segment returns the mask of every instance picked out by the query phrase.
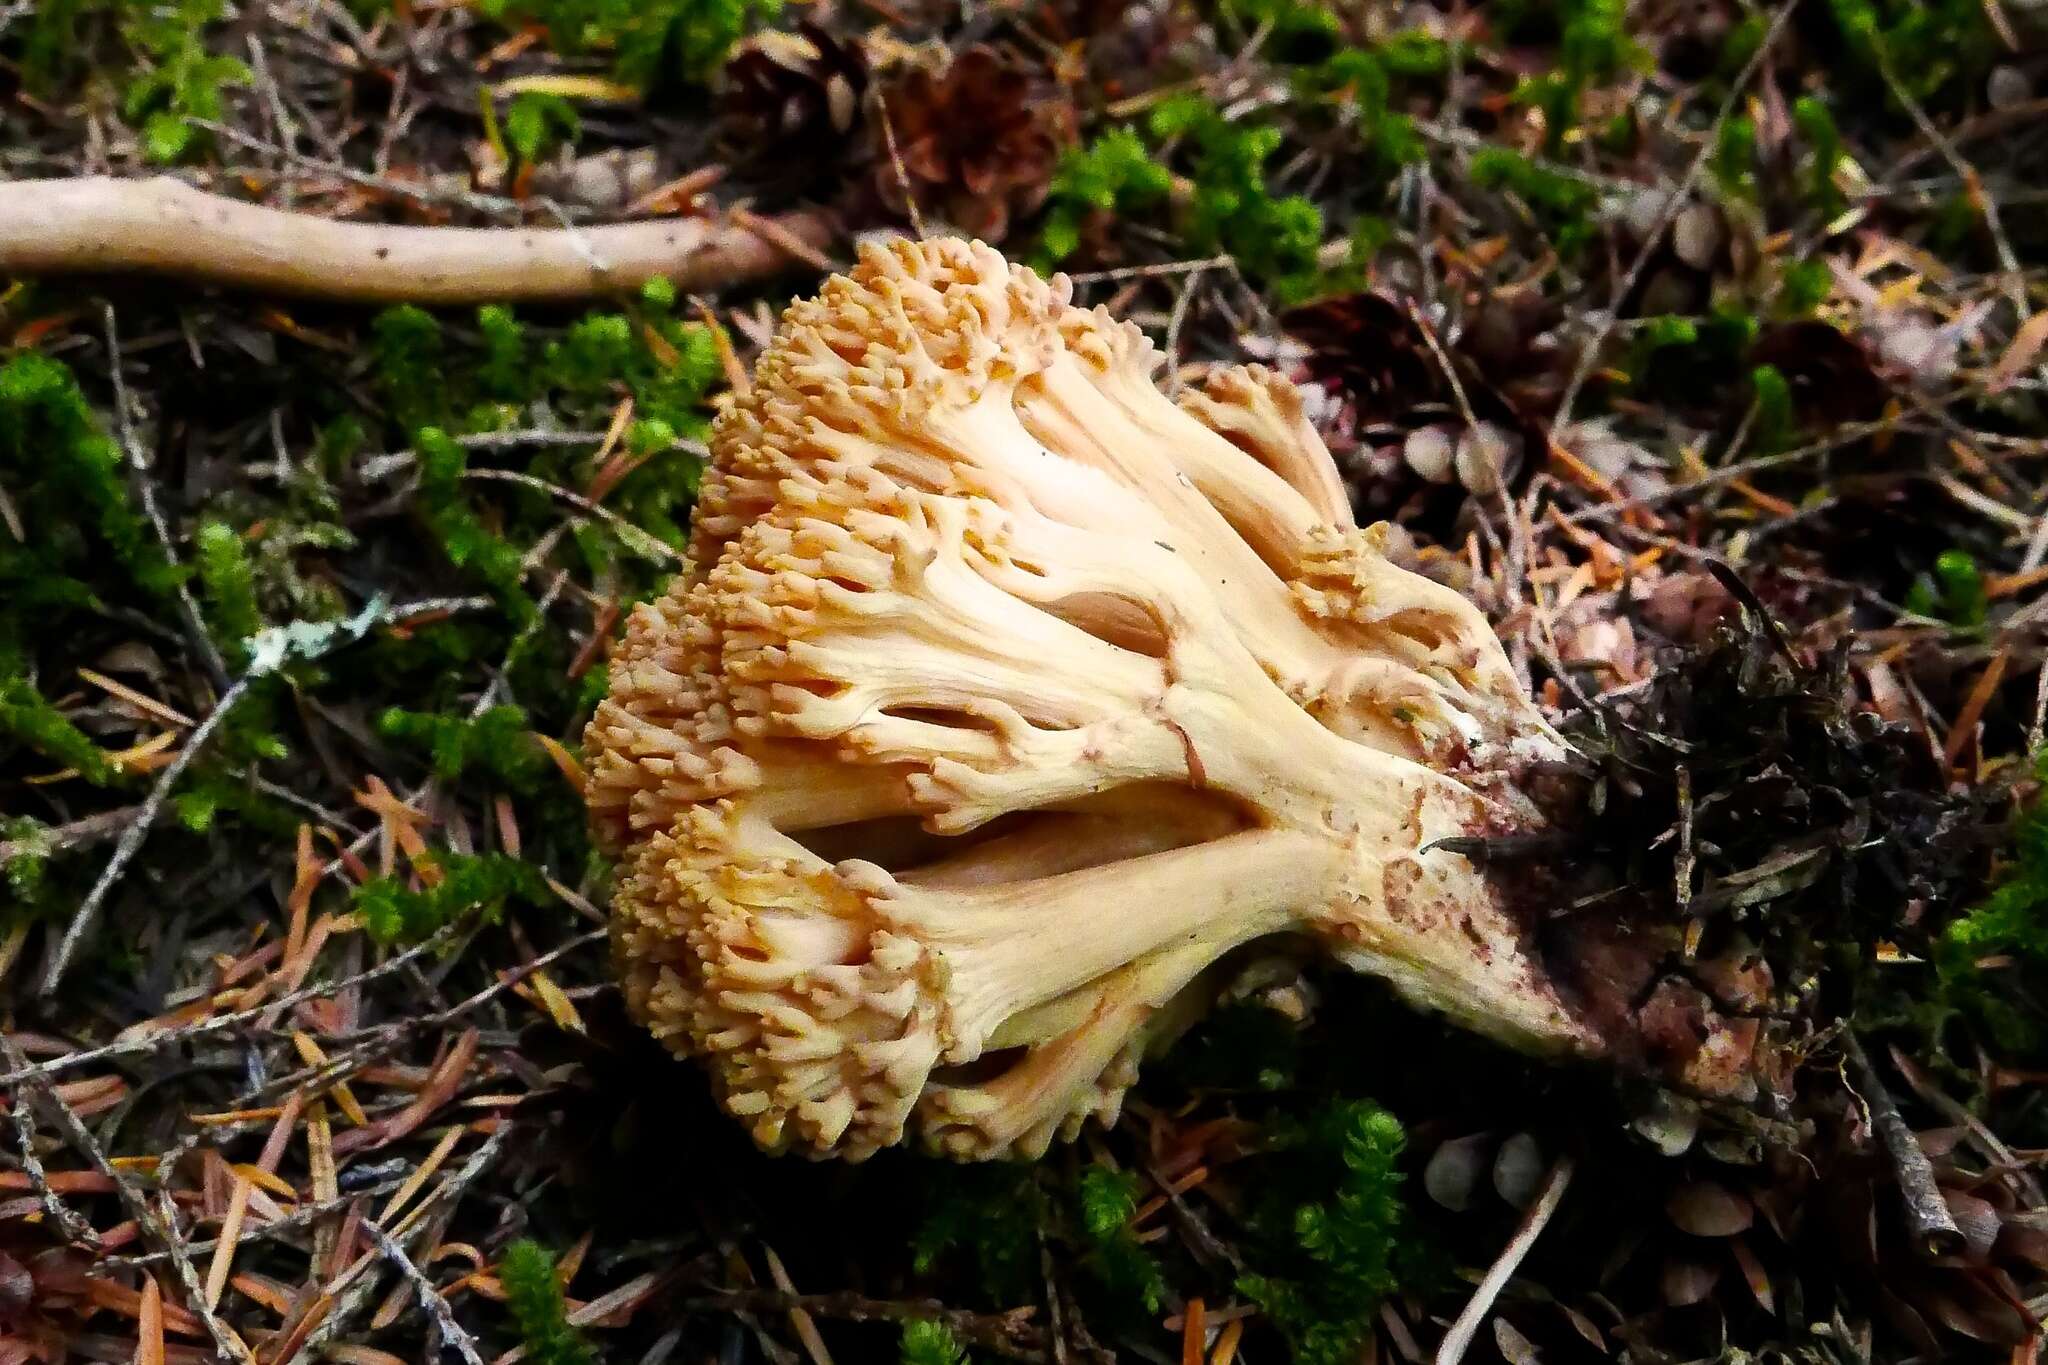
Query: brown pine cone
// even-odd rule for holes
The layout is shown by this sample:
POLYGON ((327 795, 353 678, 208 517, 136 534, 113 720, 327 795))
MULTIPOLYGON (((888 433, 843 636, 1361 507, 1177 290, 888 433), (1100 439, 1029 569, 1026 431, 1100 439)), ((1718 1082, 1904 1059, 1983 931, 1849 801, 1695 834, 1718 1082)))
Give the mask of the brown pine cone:
POLYGON ((739 46, 726 64, 722 108, 722 141, 736 152, 735 160, 791 191, 809 189, 845 173, 852 142, 864 123, 868 67, 859 45, 842 42, 808 22, 793 32, 763 31, 739 46))
POLYGON ((874 189, 890 212, 906 213, 905 188, 925 215, 992 243, 1003 239, 1013 218, 1030 213, 1043 201, 1060 155, 1075 140, 1076 116, 1070 97, 1036 66, 1013 50, 982 44, 932 66, 914 65, 887 85, 884 94, 902 168, 901 178, 884 146, 873 164, 874 189))

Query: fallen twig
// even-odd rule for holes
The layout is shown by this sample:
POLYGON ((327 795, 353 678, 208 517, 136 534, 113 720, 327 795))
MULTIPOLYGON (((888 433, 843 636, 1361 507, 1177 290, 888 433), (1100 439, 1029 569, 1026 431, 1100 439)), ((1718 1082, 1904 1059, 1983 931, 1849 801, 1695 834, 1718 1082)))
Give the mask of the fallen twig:
POLYGON ((445 1345, 451 1347, 469 1365, 484 1365, 474 1341, 455 1319, 447 1301, 432 1282, 393 1237, 372 1221, 365 1221, 363 1228, 382 1254, 395 1265, 411 1287, 418 1302, 435 1324, 445 1345))
POLYGON ((1862 1098, 1869 1111, 1872 1127, 1885 1147, 1898 1174, 1900 1191, 1917 1251, 1930 1258, 1954 1254, 1965 1242, 1935 1179, 1930 1162, 1853 1032, 1843 1031, 1842 1041, 1862 1098))
POLYGON ((307 1000, 323 997, 397 971, 421 956, 440 950, 454 935, 457 927, 451 924, 386 961, 342 980, 312 984, 273 1001, 187 1025, 55 1057, 39 1063, 22 1062, 0 1076, 0 1087, 20 1084, 109 1058, 142 1054, 255 1021, 275 1009, 286 1009, 307 1000))
POLYGON ((1523 1217, 1516 1230, 1466 1306, 1442 1340, 1434 1360, 1436 1365, 1457 1365, 1492 1308, 1493 1303, 1554 1214, 1571 1179, 1575 1167, 1569 1154, 1554 1161, 1536 1198, 1523 1217))
POLYGON ((193 730, 172 760, 162 770, 132 823, 125 829, 102 872, 70 918, 51 955, 41 983, 42 994, 54 993, 79 943, 96 920, 98 910, 145 839, 156 818, 185 769, 240 700, 258 674, 254 671, 245 675, 223 694, 210 714, 193 730))
POLYGON ((230 199, 166 178, 81 177, 13 182, 0 200, 0 274, 39 275, 121 272, 167 274, 275 292, 362 301, 407 301, 448 304, 516 299, 573 299, 628 288, 662 275, 683 290, 706 291, 783 272, 834 235, 834 223, 823 210, 799 211, 776 218, 674 218, 586 227, 546 228, 459 228, 342 222, 230 199))

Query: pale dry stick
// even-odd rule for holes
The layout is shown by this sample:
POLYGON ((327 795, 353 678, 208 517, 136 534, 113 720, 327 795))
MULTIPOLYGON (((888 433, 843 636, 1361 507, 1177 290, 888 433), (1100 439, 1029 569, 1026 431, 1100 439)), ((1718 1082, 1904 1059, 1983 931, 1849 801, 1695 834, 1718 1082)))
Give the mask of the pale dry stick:
POLYGON ((1178 394, 1182 387, 1179 371, 1179 355, 1181 334, 1195 293, 1207 271, 1197 270, 1188 273, 1176 295, 1171 311, 1165 338, 1166 373, 1166 390, 1170 397, 1178 394))
MULTIPOLYGON (((346 1320, 355 1313, 374 1290, 377 1277, 363 1274, 382 1252, 374 1250, 365 1252, 324 1286, 324 1292, 335 1300, 335 1306, 288 1361, 278 1361, 275 1365, 289 1365, 319 1352, 321 1347, 340 1332, 346 1320)), ((425 1214, 447 1200, 458 1198, 497 1157, 514 1126, 508 1119, 476 1150, 458 1171, 454 1172, 385 1234, 400 1246, 423 1225, 425 1214)))
POLYGON ((580 494, 521 471, 492 469, 466 469, 461 476, 466 479, 515 483, 546 494, 586 515, 605 522, 627 544, 644 556, 657 562, 679 563, 683 556, 667 544, 620 515, 580 494))
MULTIPOLYGON (((239 1244, 244 1247, 275 1239, 314 1222, 327 1215, 345 1210, 350 1203, 359 1199, 372 1199, 395 1190, 402 1181, 394 1176, 348 1192, 330 1200, 298 1205, 284 1216, 244 1232, 239 1244)), ((170 1260, 170 1252, 161 1251, 130 1255, 107 1256, 96 1264, 107 1269, 141 1268, 170 1260)), ((191 1240, 186 1245, 190 1253, 210 1252, 217 1246, 219 1238, 191 1240)))
POLYGON ((1936 127, 1920 102, 1904 86, 1893 69, 1889 56, 1880 42, 1876 49, 1879 72, 1888 89, 1907 111, 1923 136, 1936 148, 1967 191, 1974 191, 1971 197, 1980 201, 1986 228, 1992 238, 2003 276, 2002 291, 2015 308, 2015 325, 2025 321, 2030 311, 2021 282, 2022 268, 2002 224, 1995 196, 1984 190, 1974 167, 1964 158, 1951 140, 1936 127))
POLYGON ((2037 518, 2018 572, 2026 573, 2038 568, 2048 556, 2048 514, 2037 518))
POLYGON ((1077 285, 1201 272, 1217 268, 1226 268, 1234 265, 1234 259, 1227 255, 1218 255, 1200 259, 1131 266, 1095 271, 1067 273, 1065 278, 1077 285))
POLYGON ((1733 82, 1714 119, 1713 125, 1677 186, 1669 192, 1655 222, 1632 264, 1614 289, 1610 306, 1601 312, 1600 319, 1578 355, 1552 421, 1548 436, 1556 441, 1568 421, 1576 397, 1597 364, 1600 349, 1615 324, 1615 312, 1635 286, 1708 165, 1717 144, 1717 135, 1742 99, 1799 2, 1786 0, 1776 8, 1766 33, 1733 82))
POLYGON ((252 672, 241 677, 225 692, 208 716, 193 730, 170 763, 163 768, 133 822, 123 832, 101 874, 71 916, 49 960, 39 989, 44 996, 55 992, 75 950, 97 918, 100 907, 140 847, 179 778, 260 674, 252 672))
POLYGON ((335 221, 212 195, 165 176, 139 180, 83 177, 12 182, 0 200, 0 274, 158 273, 287 294, 369 302, 448 304, 517 300, 569 300, 630 288, 661 275, 685 291, 705 291, 786 271, 794 262, 791 243, 815 249, 835 236, 835 224, 823 210, 800 211, 751 226, 721 219, 665 219, 576 229, 421 227, 335 221))
MULTIPOLYGON (((17 1094, 11 1106, 11 1117, 20 1149, 21 1165, 46 1214, 66 1241, 78 1246, 93 1248, 99 1244, 99 1235, 88 1220, 67 1206, 51 1184, 46 1170, 36 1149, 37 1126, 31 1104, 25 1095, 17 1094)), ((22 1055, 11 1040, 6 1040, 9 1056, 22 1055)))
MULTIPOLYGON (((787 1315, 792 1327, 813 1365, 834 1365, 832 1357, 810 1314, 803 1309, 792 1307, 787 1315)), ((779 1256, 769 1244, 763 1241, 762 1250, 773 1281, 780 1291, 793 1297, 797 1294, 794 1284, 779 1256)))
MULTIPOLYGON (((156 500, 154 485, 133 428, 129 398, 124 375, 114 307, 110 302, 102 302, 102 320, 119 437, 126 461, 139 487, 139 497, 167 561, 175 567, 178 561, 169 529, 156 500)), ((195 641, 217 686, 226 687, 230 675, 224 658, 207 631, 196 601, 182 576, 175 589, 189 635, 195 641)))
POLYGON ((1709 490, 1732 481, 1831 453, 1867 436, 1888 430, 1902 429, 1899 423, 1880 420, 1844 425, 1824 439, 1794 449, 1751 459, 1738 464, 1714 469, 1700 477, 1636 496, 1600 503, 1565 514, 1565 522, 1574 528, 1609 521, 1637 508, 1651 508, 1709 490))
MULTIPOLYGON (((390 1053, 410 1032, 437 1027, 466 1015, 553 962, 608 935, 606 928, 586 932, 508 971, 501 978, 454 1005, 425 1016, 395 1019, 331 1038, 334 1049, 325 1062, 271 1078, 234 1096, 236 1104, 253 1104, 289 1090, 321 1091, 390 1053)), ((450 925, 437 932, 430 944, 452 936, 456 926, 450 925)), ((396 965, 396 959, 377 970, 388 970, 396 965)))
POLYGON ((924 222, 899 151, 890 114, 881 88, 878 84, 872 90, 895 180, 904 197, 907 214, 916 237, 921 240, 926 236, 924 222))
POLYGON ((467 1365, 485 1365, 471 1336, 455 1319, 448 1302, 432 1282, 391 1235, 371 1221, 366 1221, 362 1227, 385 1257, 393 1263, 411 1287, 418 1303, 436 1325, 443 1345, 453 1348, 467 1365))
POLYGON ((1574 1167, 1571 1156, 1562 1155, 1552 1164, 1535 1201, 1525 1213, 1515 1232, 1437 1348, 1434 1365, 1458 1365, 1500 1293, 1555 1212, 1571 1180, 1574 1167))
MULTIPOLYGON (((245 1343, 206 1305, 203 1286, 182 1236, 176 1231, 175 1212, 167 1191, 160 1191, 164 1212, 161 1216, 114 1165, 68 1104, 52 1088, 45 1091, 59 1127, 73 1148, 110 1182, 118 1199, 145 1238, 163 1247, 194 1311, 207 1329, 221 1357, 234 1362, 251 1359, 245 1343)), ((0 1031, 0 1057, 4 1057, 13 1074, 21 1074, 29 1069, 26 1056, 12 1039, 0 1031)))
POLYGON ((387 961, 344 980, 310 985, 272 1001, 176 1029, 58 1056, 39 1063, 10 1063, 11 1070, 0 1076, 0 1088, 22 1084, 102 1060, 138 1055, 259 1020, 269 1009, 291 1006, 396 972, 419 957, 438 950, 455 933, 455 925, 448 925, 387 961))
POLYGON ((137 813, 139 805, 115 808, 11 840, 0 840, 0 865, 17 857, 36 852, 56 852, 95 842, 119 829, 137 813))
MULTIPOLYGON (((2030 1207, 2038 1208, 2048 1201, 2048 1196, 2027 1164, 1979 1118, 1960 1102, 1942 1090, 1894 1044, 1887 1049, 1892 1062, 1914 1093, 1939 1112, 1951 1123, 1963 1129, 1968 1139, 2014 1183, 2030 1207)), ((2043 670, 2043 686, 2048 688, 2048 670, 2043 670)))

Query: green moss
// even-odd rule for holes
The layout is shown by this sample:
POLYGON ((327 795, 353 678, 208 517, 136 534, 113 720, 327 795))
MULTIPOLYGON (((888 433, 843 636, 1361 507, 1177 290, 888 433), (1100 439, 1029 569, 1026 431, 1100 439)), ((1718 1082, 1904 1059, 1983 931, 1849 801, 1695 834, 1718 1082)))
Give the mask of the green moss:
POLYGON ((1758 453, 1769 454, 1789 448, 1795 435, 1796 417, 1789 384, 1782 372, 1772 365, 1757 365, 1749 372, 1755 410, 1751 426, 1751 444, 1758 453))
POLYGON ((1132 1225, 1140 1183, 1135 1175, 1092 1164, 1083 1171, 1076 1190, 1080 1227, 1088 1249, 1084 1267, 1114 1301, 1127 1310, 1137 1308, 1150 1315, 1157 1312, 1165 1294, 1165 1284, 1158 1263, 1137 1239, 1132 1225))
POLYGON ((251 72, 240 60, 210 52, 205 39, 227 16, 225 0, 38 0, 14 26, 0 25, 0 53, 15 53, 28 88, 45 97, 59 96, 69 82, 90 75, 110 75, 119 91, 123 116, 139 125, 144 156, 160 165, 183 160, 208 145, 208 134, 192 120, 218 121, 224 115, 223 89, 249 82, 251 72), (110 39, 117 33, 122 52, 109 53, 110 39))
POLYGON ((426 427, 417 433, 416 448, 419 467, 418 504, 422 514, 452 564, 470 571, 494 593, 509 616, 522 625, 536 618, 538 609, 524 591, 521 555, 512 545, 486 528, 464 495, 460 480, 467 464, 467 454, 459 444, 438 428, 426 427))
POLYGON ((246 778, 239 777, 223 767, 201 763, 186 774, 171 802, 179 821, 189 832, 203 834, 215 829, 223 816, 231 817, 250 830, 278 839, 291 838, 301 819, 288 805, 255 789, 246 778))
POLYGON ((143 143, 147 157, 156 163, 174 163, 208 144, 208 135, 193 120, 219 121, 224 114, 223 87, 247 83, 252 78, 249 68, 237 59, 209 52, 204 41, 207 28, 226 19, 226 0, 178 0, 169 4, 133 4, 134 17, 124 28, 131 45, 143 59, 143 69, 131 79, 123 95, 123 113, 131 120, 141 119, 143 143))
POLYGON ((1263 51, 1270 60, 1289 65, 1309 65, 1325 60, 1341 41, 1341 23, 1330 7, 1307 0, 1223 0, 1220 8, 1246 35, 1263 30, 1266 36, 1263 51))
POLYGON ((1550 233, 1560 254, 1570 256, 1584 246, 1592 234, 1589 216, 1599 200, 1594 187, 1544 167, 1507 148, 1488 147, 1473 154, 1470 171, 1474 183, 1482 188, 1509 190, 1528 205, 1540 224, 1550 233))
POLYGON ((1783 317, 1798 318, 1812 316, 1827 299, 1833 287, 1832 271, 1825 260, 1815 259, 1790 264, 1783 269, 1774 309, 1783 317))
POLYGON ((1079 250, 1083 229, 1097 215, 1127 216, 1153 208, 1164 200, 1171 190, 1172 175, 1157 161, 1136 132, 1126 126, 1109 131, 1083 147, 1076 147, 1065 153, 1050 182, 1046 213, 1041 226, 1041 260, 1054 265, 1079 250))
MULTIPOLYGON (((147 595, 160 597, 173 591, 181 579, 128 497, 123 456, 102 429, 67 366, 36 353, 24 353, 0 365, 0 470, 23 524, 33 529, 33 541, 24 549, 5 536, 0 553, 0 619, 19 604, 16 589, 48 593, 50 585, 37 582, 47 574, 72 582, 105 576, 100 552, 107 552, 129 581, 147 595)), ((5 653, 6 626, 0 623, 0 655, 5 653)), ((66 597, 83 596, 61 587, 66 597)))
POLYGON ((544 27, 557 50, 570 54, 607 53, 616 80, 652 93, 679 84, 702 84, 717 72, 734 43, 759 19, 779 13, 781 0, 481 0, 477 8, 488 17, 518 24, 536 23, 544 27))
POLYGON ((1721 79, 1731 81, 1738 76, 1760 49, 1769 29, 1769 23, 1761 13, 1748 13, 1730 28, 1723 42, 1716 67, 1716 73, 1721 79))
POLYGON ((535 1365, 594 1365, 596 1354, 581 1333, 568 1322, 565 1298, 556 1270, 555 1257, 535 1241, 523 1238, 507 1247, 498 1265, 498 1278, 526 1349, 525 1359, 535 1365))
POLYGON ((523 164, 532 164, 561 145, 573 146, 581 131, 581 120, 574 106, 561 96, 526 91, 515 96, 508 107, 503 123, 503 135, 508 147, 523 164))
POLYGON ((19 850, 0 862, 0 887, 5 889, 6 899, 0 906, 0 926, 10 926, 13 915, 25 912, 32 915, 42 908, 47 887, 48 861, 55 849, 47 826, 29 816, 0 817, 0 843, 13 844, 19 850))
POLYGON ((446 373, 446 347, 440 322, 423 309, 407 303, 381 311, 372 322, 371 353, 374 373, 392 418, 402 431, 410 432, 424 426, 447 425, 453 413, 446 373))
POLYGON ((1946 98, 1959 89, 1976 83, 1987 71, 2002 47, 1978 0, 1829 0, 1828 9, 1847 54, 1851 73, 1897 85, 1918 101, 1946 98))
POLYGON ((118 775, 101 749, 23 676, 0 677, 0 736, 38 753, 65 768, 75 769, 87 781, 99 786, 113 782, 118 775))
POLYGON ((1953 626, 1966 631, 1981 629, 1988 609, 1988 600, 1982 574, 1973 556, 1960 549, 1950 549, 1937 556, 1931 572, 1919 576, 1908 593, 1905 606, 1917 615, 1948 621, 1953 626))
POLYGON ((450 783, 473 771, 480 772, 505 789, 525 793, 534 791, 544 777, 555 771, 533 736, 525 709, 508 705, 489 708, 476 718, 426 713, 390 707, 379 716, 378 729, 383 734, 429 756, 435 776, 450 783))
MULTIPOLYGON (((1391 174, 1402 166, 1423 161, 1427 152, 1409 116, 1391 107, 1396 78, 1439 74, 1444 67, 1429 63, 1426 52, 1412 43, 1397 47, 1389 45, 1377 49, 1349 48, 1328 60, 1319 74, 1319 83, 1332 91, 1342 92, 1351 101, 1367 167, 1379 175, 1391 174)), ((1447 64, 1447 49, 1435 54, 1447 64)))
POLYGON ((914 1319, 903 1324, 899 1349, 899 1365, 968 1365, 967 1354, 950 1327, 939 1321, 927 1319, 914 1319))
POLYGON ((1546 151, 1554 156, 1563 147, 1566 136, 1578 124, 1581 99, 1588 88, 1610 80, 1641 57, 1641 49, 1628 38, 1624 28, 1627 11, 1625 0, 1558 0, 1552 9, 1559 32, 1558 66, 1550 73, 1524 81, 1517 97, 1544 112, 1546 151))
POLYGON ((1754 122, 1746 116, 1731 116, 1720 123, 1711 165, 1713 177, 1721 192, 1727 198, 1753 198, 1755 193, 1756 132, 1754 122))
MULTIPOLYGON (((1934 944, 1933 958, 1936 974, 1935 1010, 1973 1020, 1998 1047, 2018 1058, 2038 1058, 2048 1043, 2048 1026, 2037 1007, 2029 1008, 2034 992, 2013 989, 2012 973, 2048 967, 2048 803, 2038 795, 2017 815, 2002 877, 1982 901, 1949 923, 1934 944)), ((2048 779, 2048 759, 2036 759, 2036 778, 2048 779)))
POLYGON ((243 643, 263 628, 264 623, 257 602, 254 571, 242 536, 222 522, 208 522, 201 527, 193 544, 207 626, 237 667, 246 657, 243 643))
POLYGON ((415 943, 474 911, 488 922, 496 922, 508 900, 541 905, 552 895, 541 872, 530 863, 502 854, 465 855, 443 852, 433 858, 443 877, 436 885, 414 891, 396 877, 375 878, 355 888, 354 903, 370 936, 382 945, 415 943))
POLYGON ((1031 1299, 1037 1279, 1037 1231, 1045 1206, 1030 1166, 1006 1164, 983 1164, 970 1166, 931 1165, 919 1183, 925 1203, 912 1244, 913 1266, 919 1276, 942 1272, 968 1286, 989 1306, 1008 1306, 1031 1299))
POLYGON ((1316 262, 1325 236, 1321 211, 1303 195, 1273 195, 1264 168, 1283 140, 1279 129, 1268 125, 1242 126, 1228 122, 1214 106, 1197 95, 1185 94, 1168 99, 1154 109, 1149 125, 1156 138, 1182 138, 1191 149, 1190 175, 1195 187, 1182 232, 1190 248, 1198 252, 1228 252, 1248 278, 1270 290, 1281 303, 1297 301, 1313 292, 1321 280, 1316 262))
POLYGON ((1795 101, 1793 113, 1794 123, 1809 151, 1807 171, 1811 193, 1823 217, 1831 220, 1843 210, 1845 200, 1834 179, 1834 173, 1844 154, 1840 134, 1833 116, 1827 105, 1816 96, 1806 95, 1795 101))
POLYGON ((1253 1222, 1264 1244, 1257 1263, 1267 1268, 1240 1278, 1239 1289, 1266 1313, 1287 1338, 1300 1365, 1342 1365, 1355 1359, 1382 1298, 1399 1284, 1396 1261, 1405 1219, 1397 1166, 1406 1137, 1395 1117, 1370 1101, 1340 1102, 1305 1126, 1279 1135, 1275 1157, 1261 1163, 1269 1179, 1253 1222))
POLYGON ((477 321, 482 343, 475 373, 478 387, 485 396, 500 402, 524 402, 532 396, 535 377, 531 368, 532 359, 525 327, 506 306, 488 305, 478 309, 477 321))

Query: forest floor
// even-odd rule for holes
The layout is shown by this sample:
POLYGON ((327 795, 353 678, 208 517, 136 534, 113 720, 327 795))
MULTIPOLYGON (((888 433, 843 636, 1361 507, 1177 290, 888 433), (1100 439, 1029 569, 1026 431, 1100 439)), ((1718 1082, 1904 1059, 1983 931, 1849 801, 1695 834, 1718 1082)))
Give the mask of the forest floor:
POLYGON ((315 219, 541 229, 690 219, 734 235, 748 264, 727 280, 649 280, 577 300, 417 305, 317 259, 280 289, 222 285, 202 233, 161 244, 179 269, 94 274, 139 239, 91 242, 44 184, 0 184, 0 1275, 0 1361, 868 1361, 1727 1361, 2036 1360, 2048 1301, 2048 816, 2033 808, 2048 688, 2048 11, 2035 0, 1522 0, 1314 5, 1291 0, 849 0, 0 0, 0 178, 159 177, 315 219), (1330 970, 1247 989, 1148 1070, 1117 1121, 1033 1163, 963 1167, 896 1150, 857 1166, 765 1156, 623 1011, 604 944, 608 869, 585 828, 576 752, 623 612, 662 590, 680 562, 709 427, 779 315, 873 233, 977 234, 1153 335, 1173 386, 1255 359, 1299 380, 1363 519, 1392 523, 1391 554, 1479 602, 1586 765, 1598 810, 1543 859, 1563 916, 1625 915, 1668 945, 1658 986, 1740 1017, 1780 1063, 1744 1100, 1703 1103, 1607 1068, 1534 1064, 1407 1011, 1375 983, 1330 970), (74 245, 13 276, 33 236, 74 245))

